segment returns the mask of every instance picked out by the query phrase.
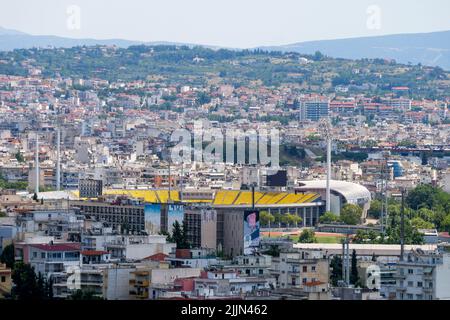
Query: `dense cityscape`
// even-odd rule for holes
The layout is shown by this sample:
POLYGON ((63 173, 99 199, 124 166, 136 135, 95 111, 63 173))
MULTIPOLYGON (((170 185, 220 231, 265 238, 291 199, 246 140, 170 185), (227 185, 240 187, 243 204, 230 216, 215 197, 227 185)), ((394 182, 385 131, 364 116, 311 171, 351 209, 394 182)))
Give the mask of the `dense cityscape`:
MULTIPOLYGON (((353 300, 450 300, 450 77, 443 52, 430 63, 398 61, 392 58, 338 58, 318 49, 313 53, 274 47, 236 49, 165 42, 102 44, 76 39, 55 39, 71 45, 40 45, 5 47, 15 37, 25 40, 30 35, 0 28, 0 300, 182 300, 186 301, 353 300)), ((190 305, 185 314, 197 315, 190 305)))

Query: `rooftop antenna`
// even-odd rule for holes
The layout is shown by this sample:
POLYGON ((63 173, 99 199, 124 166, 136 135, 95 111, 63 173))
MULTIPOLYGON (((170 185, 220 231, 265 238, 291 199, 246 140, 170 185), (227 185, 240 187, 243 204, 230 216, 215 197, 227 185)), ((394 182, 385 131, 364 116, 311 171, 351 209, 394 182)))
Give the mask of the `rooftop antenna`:
POLYGON ((183 182, 184 178, 184 167, 182 162, 181 164, 181 169, 180 190, 180 200, 182 203, 183 199, 183 190, 184 184, 183 186, 184 180, 183 182))
POLYGON ((322 119, 319 125, 320 131, 321 129, 322 134, 326 140, 327 146, 327 166, 326 189, 326 211, 331 211, 331 202, 330 204, 331 196, 330 188, 331 172, 331 142, 332 138, 331 129, 331 125, 329 117, 322 119))
POLYGON ((357 139, 358 147, 361 148, 361 137, 362 127, 362 123, 361 119, 362 117, 361 110, 359 107, 358 126, 358 134, 357 139))
POLYGON ((39 175, 40 177, 39 170, 39 135, 37 131, 36 133, 36 143, 35 162, 35 179, 36 177, 35 184, 35 190, 36 196, 39 192, 39 175))

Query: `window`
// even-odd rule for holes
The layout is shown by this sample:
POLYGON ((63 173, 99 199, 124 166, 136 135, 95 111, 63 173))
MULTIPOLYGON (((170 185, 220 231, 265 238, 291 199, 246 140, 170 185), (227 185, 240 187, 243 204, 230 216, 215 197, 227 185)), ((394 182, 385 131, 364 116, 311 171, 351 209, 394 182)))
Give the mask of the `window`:
POLYGON ((413 269, 408 269, 408 274, 413 274, 413 272, 414 274, 413 269))
POLYGON ((417 287, 423 287, 423 283, 419 281, 418 283, 417 281, 417 287))
POLYGON ((316 266, 312 266, 311 269, 311 271, 315 272, 316 270, 316 266))
POLYGON ((407 300, 413 300, 413 294, 407 294, 407 300))
POLYGON ((302 268, 302 272, 307 272, 307 266, 303 266, 302 268))
POLYGON ((33 258, 37 258, 37 252, 33 252, 33 258))
POLYGON ((6 282, 6 277, 4 276, 1 277, 1 281, 2 283, 6 282))
POLYGON ((408 281, 408 287, 413 287, 414 286, 414 282, 412 281, 408 281))
POLYGON ((307 282, 307 278, 303 278, 302 281, 303 284, 306 284, 307 282))

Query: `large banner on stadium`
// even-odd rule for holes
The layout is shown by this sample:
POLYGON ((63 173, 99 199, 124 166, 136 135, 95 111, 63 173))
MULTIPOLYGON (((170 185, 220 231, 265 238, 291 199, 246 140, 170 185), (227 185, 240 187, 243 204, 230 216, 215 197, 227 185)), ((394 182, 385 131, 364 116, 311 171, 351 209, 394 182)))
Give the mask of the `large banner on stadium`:
POLYGON ((246 210, 244 213, 244 255, 248 255, 253 253, 256 248, 260 246, 260 231, 259 210, 246 210))
POLYGON ((146 204, 144 208, 144 214, 145 230, 148 234, 153 235, 159 234, 161 230, 161 205, 159 204, 146 204))
POLYGON ((172 234, 173 229, 173 225, 175 221, 178 221, 180 225, 182 225, 184 218, 184 209, 183 205, 172 204, 168 204, 167 207, 167 223, 168 221, 167 228, 169 234, 172 234))

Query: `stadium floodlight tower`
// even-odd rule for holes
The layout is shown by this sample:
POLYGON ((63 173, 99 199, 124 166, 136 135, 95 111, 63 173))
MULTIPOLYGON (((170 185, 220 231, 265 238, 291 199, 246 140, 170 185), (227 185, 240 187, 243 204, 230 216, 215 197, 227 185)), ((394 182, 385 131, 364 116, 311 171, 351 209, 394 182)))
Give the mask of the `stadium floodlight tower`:
POLYGON ((35 160, 35 190, 36 196, 39 192, 40 173, 39 171, 39 134, 40 133, 36 132, 36 141, 35 160))
POLYGON ((56 190, 59 191, 61 190, 61 184, 60 186, 61 176, 61 148, 60 144, 61 138, 61 131, 60 126, 58 126, 57 131, 57 158, 56 177, 56 190))
POLYGON ((326 211, 331 211, 331 202, 330 204, 331 198, 330 186, 331 174, 331 143, 332 139, 331 128, 331 123, 329 117, 325 118, 323 118, 320 122, 319 127, 321 131, 322 135, 326 140, 327 146, 327 166, 326 189, 326 211))

